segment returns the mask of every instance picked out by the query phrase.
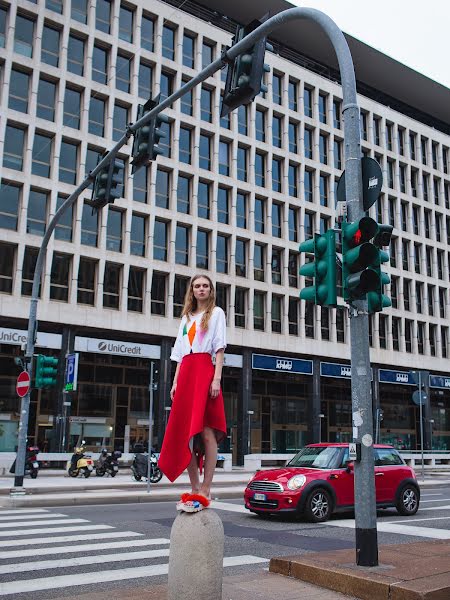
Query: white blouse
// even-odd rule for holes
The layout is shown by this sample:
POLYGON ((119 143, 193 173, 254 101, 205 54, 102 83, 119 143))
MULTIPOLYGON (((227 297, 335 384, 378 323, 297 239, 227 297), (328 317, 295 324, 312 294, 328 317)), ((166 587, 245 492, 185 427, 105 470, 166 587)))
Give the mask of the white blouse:
POLYGON ((206 331, 201 328, 201 321, 204 311, 195 315, 190 315, 188 320, 185 314, 181 321, 177 337, 170 358, 178 363, 182 360, 183 357, 191 353, 208 353, 214 356, 218 350, 226 348, 226 321, 224 311, 219 307, 215 307, 208 324, 208 328, 206 331))

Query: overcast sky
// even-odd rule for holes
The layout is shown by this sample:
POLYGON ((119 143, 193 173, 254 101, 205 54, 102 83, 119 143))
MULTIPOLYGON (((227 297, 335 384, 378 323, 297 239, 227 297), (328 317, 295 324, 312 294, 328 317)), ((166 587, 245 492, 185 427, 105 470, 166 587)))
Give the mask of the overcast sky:
POLYGON ((415 0, 288 0, 294 5, 318 9, 330 16, 343 31, 442 84, 450 88, 450 0, 427 0, 426 2, 415 0))

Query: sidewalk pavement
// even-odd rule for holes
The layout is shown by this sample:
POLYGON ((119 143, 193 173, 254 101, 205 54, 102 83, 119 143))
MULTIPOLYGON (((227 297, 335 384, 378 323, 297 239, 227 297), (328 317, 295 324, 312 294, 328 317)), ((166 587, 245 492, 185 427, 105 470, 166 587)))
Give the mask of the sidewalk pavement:
MULTIPOLYGON (((51 475, 41 471, 37 479, 24 478, 25 493, 18 494, 10 491, 14 489, 14 476, 0 477, 0 508, 73 505, 80 505, 153 502, 176 499, 189 488, 189 479, 186 472, 181 475, 176 482, 172 484, 165 476, 158 484, 150 484, 150 492, 147 492, 147 483, 133 481, 129 469, 125 468, 115 478, 107 477, 99 478, 94 475, 89 478, 71 478, 63 471, 53 471, 51 475)), ((217 470, 214 479, 213 498, 241 498, 247 483, 255 472, 237 468, 230 472, 217 470)), ((450 478, 448 474, 441 477, 436 475, 418 479, 421 489, 441 485, 450 485, 450 478)))

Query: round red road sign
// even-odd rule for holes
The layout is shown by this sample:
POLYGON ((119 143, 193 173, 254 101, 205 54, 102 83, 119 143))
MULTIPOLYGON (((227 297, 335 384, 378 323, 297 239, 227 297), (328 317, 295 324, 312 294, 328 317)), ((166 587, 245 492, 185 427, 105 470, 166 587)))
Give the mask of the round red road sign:
POLYGON ((19 397, 23 397, 28 393, 30 386, 30 377, 28 373, 29 372, 24 371, 19 374, 19 375, 17 379, 16 387, 16 391, 19 397))

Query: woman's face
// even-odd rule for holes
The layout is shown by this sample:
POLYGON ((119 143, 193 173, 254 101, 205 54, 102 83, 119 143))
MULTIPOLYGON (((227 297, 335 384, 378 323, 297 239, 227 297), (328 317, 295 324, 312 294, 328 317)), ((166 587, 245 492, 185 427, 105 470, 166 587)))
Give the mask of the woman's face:
POLYGON ((196 279, 193 283, 193 292, 194 296, 197 301, 204 301, 208 299, 211 291, 210 285, 208 279, 201 277, 196 279))

